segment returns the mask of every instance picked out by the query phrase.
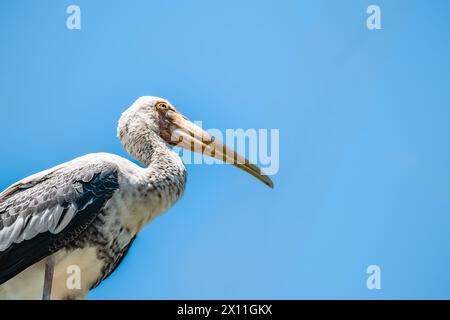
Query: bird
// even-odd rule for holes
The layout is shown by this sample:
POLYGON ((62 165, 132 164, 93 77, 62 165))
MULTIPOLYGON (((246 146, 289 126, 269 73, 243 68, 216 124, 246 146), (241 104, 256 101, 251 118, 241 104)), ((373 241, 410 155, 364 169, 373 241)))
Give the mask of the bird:
POLYGON ((260 168, 216 139, 179 112, 167 99, 151 96, 144 96, 139 98, 123 112, 118 122, 117 135, 126 151, 137 163, 114 154, 106 153, 94 153, 85 155, 22 179, 0 193, 0 299, 87 299, 88 292, 97 286, 111 274, 123 260, 134 240, 144 226, 167 210, 183 195, 187 178, 186 169, 180 157, 174 150, 174 146, 207 155, 237 167, 252 175, 273 189, 273 182, 260 168), (79 268, 81 277, 76 287, 67 286, 68 269, 72 266, 79 268))

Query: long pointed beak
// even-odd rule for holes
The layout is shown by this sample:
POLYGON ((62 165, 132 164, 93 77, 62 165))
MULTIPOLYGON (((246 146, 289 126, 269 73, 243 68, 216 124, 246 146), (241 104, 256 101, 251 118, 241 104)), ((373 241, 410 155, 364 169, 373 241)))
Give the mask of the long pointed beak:
POLYGON ((171 132, 171 143, 188 150, 195 152, 204 154, 227 163, 235 166, 243 170, 252 175, 271 188, 273 188, 273 182, 260 168, 250 162, 244 157, 220 142, 201 128, 190 121, 185 117, 178 113, 173 111, 169 111, 165 114, 167 118, 173 126, 171 132))

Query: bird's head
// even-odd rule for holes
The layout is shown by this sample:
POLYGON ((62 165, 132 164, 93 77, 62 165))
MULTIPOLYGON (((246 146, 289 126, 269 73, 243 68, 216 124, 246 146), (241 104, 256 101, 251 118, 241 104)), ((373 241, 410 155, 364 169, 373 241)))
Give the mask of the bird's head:
POLYGON ((173 146, 177 146, 195 152, 204 154, 235 166, 249 173, 273 189, 273 183, 269 177, 264 174, 260 168, 250 162, 243 156, 239 154, 216 139, 176 110, 169 101, 162 98, 149 96, 145 96, 137 99, 133 105, 123 114, 119 122, 118 134, 122 142, 130 131, 142 131, 143 126, 159 136, 166 143, 173 146))

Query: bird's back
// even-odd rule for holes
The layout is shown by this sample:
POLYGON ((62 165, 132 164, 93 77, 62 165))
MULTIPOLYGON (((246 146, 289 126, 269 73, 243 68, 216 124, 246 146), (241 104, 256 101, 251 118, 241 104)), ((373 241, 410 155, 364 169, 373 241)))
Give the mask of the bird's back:
POLYGON ((77 161, 73 161, 25 179, 9 188, 0 195, 0 284, 5 282, 31 265, 52 254, 76 240, 95 220, 113 194, 118 188, 118 170, 114 163, 97 159, 90 161, 84 157, 77 161))

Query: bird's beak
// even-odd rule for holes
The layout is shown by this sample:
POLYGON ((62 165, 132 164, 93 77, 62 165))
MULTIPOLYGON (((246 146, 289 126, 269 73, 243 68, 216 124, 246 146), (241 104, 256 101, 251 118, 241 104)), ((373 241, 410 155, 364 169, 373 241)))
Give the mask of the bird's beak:
POLYGON ((191 151, 208 155, 209 156, 235 166, 247 172, 255 177, 271 188, 273 188, 273 183, 271 179, 263 173, 261 169, 247 160, 247 159, 225 145, 218 141, 211 135, 179 113, 171 110, 166 112, 166 118, 171 123, 170 130, 171 137, 170 138, 171 143, 178 146, 191 151))

